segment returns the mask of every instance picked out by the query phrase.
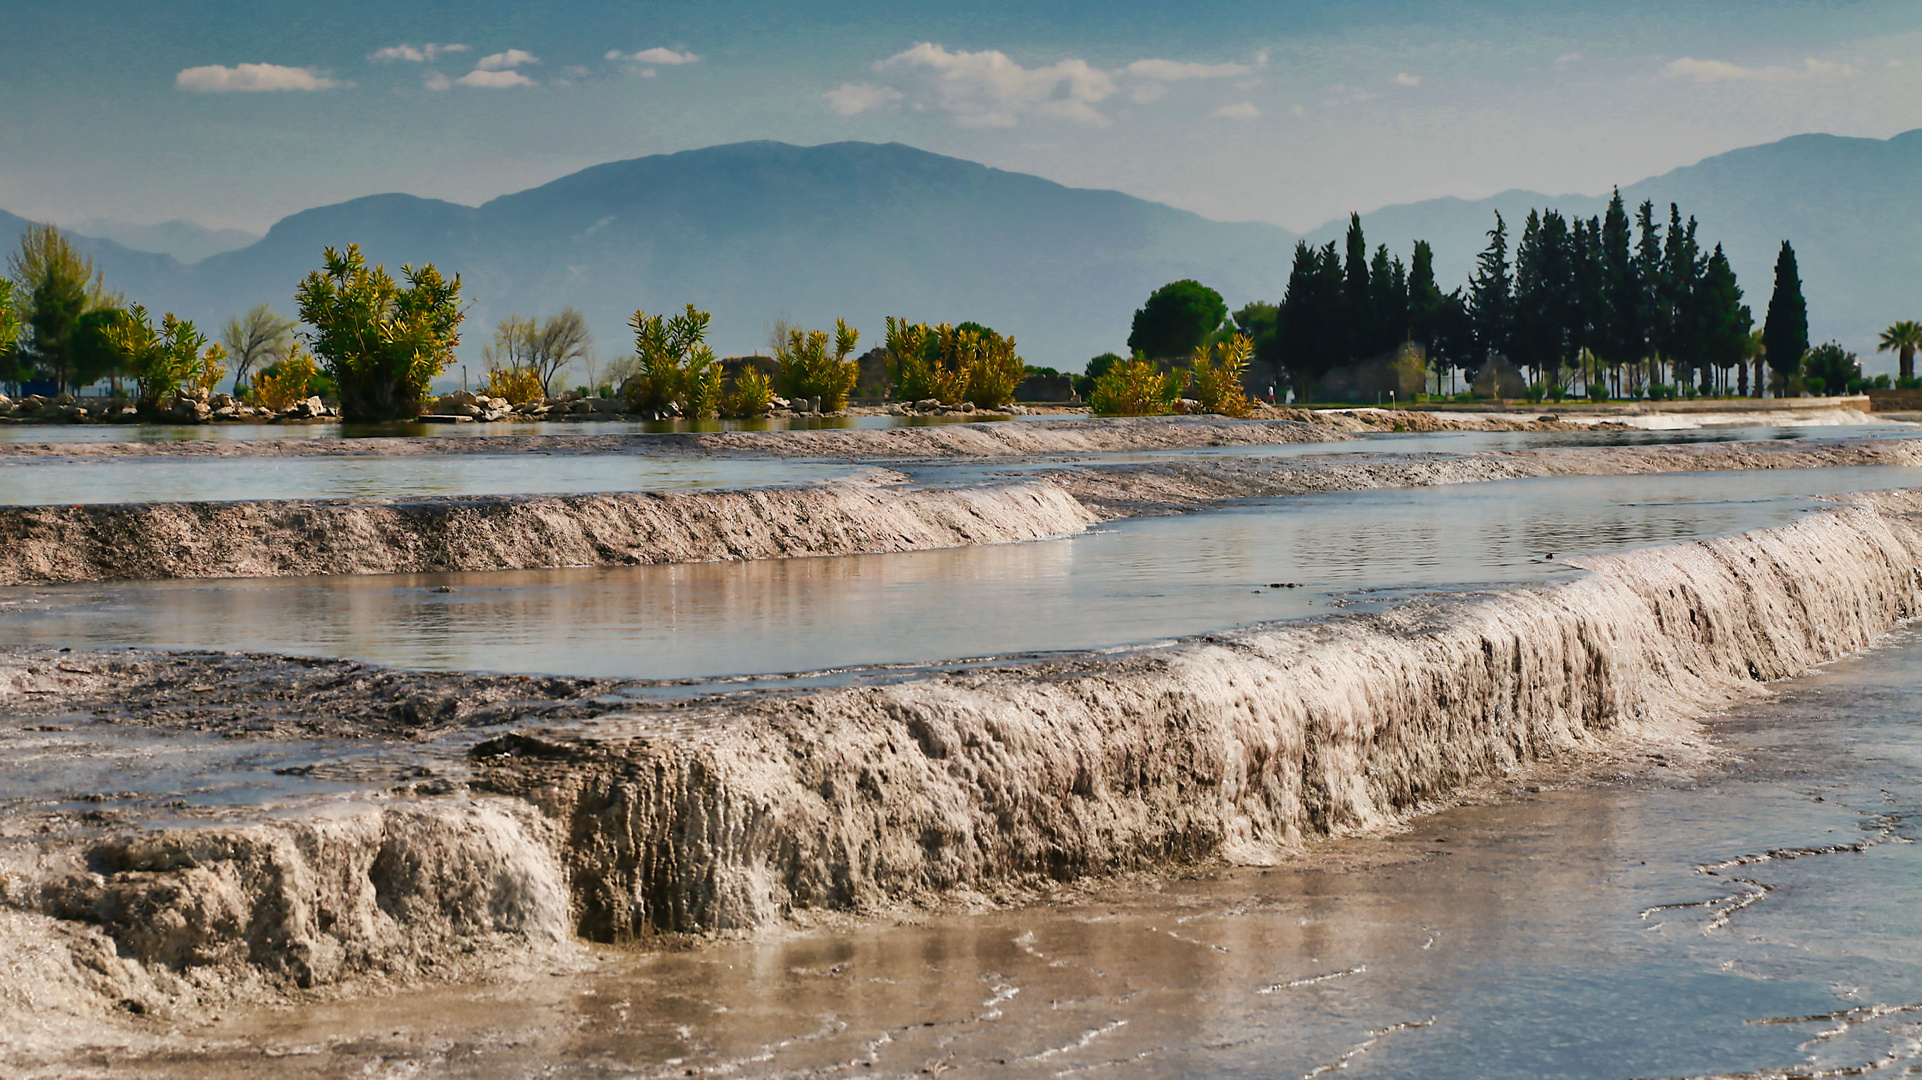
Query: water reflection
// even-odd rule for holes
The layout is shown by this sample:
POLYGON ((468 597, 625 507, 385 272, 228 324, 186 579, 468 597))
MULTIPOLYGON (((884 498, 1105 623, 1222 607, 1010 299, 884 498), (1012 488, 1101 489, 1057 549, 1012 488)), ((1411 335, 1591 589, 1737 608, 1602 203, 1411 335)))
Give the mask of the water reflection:
POLYGON ((411 456, 390 458, 340 457, 44 459, 0 462, 0 504, 21 505, 293 499, 374 498, 518 494, 548 494, 756 487, 814 482, 848 476, 859 467, 820 462, 698 457, 668 457, 618 453, 589 455, 557 454, 411 456))

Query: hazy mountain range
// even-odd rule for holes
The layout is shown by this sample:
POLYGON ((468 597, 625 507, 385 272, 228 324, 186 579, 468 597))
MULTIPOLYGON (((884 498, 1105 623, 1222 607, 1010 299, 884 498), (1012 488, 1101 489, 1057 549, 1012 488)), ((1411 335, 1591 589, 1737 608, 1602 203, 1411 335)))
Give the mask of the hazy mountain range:
MULTIPOLYGON (((1014 334, 1031 363, 1077 368, 1091 355, 1124 345, 1133 309, 1162 282, 1192 276, 1219 288, 1232 304, 1280 297, 1297 234, 1265 223, 1224 223, 1116 192, 1080 189, 893 144, 841 143, 806 148, 760 141, 604 164, 474 207, 400 194, 377 195, 292 214, 251 244, 188 261, 141 246, 192 255, 239 239, 186 223, 98 229, 111 235, 80 240, 116 289, 156 310, 172 310, 210 326, 260 300, 291 314, 293 289, 326 247, 356 242, 391 269, 430 261, 461 274, 472 306, 464 355, 476 356, 494 318, 511 311, 546 313, 570 303, 587 314, 604 357, 626 351, 625 319, 636 309, 673 311, 689 301, 714 313, 713 345, 723 354, 755 351, 776 316, 824 327, 840 314, 877 343, 887 314, 934 321, 974 320, 1014 334)), ((1725 154, 1622 188, 1629 200, 1678 201, 1700 219, 1704 238, 1725 243, 1757 314, 1766 304, 1774 254, 1781 238, 1795 242, 1807 285, 1813 334, 1862 348, 1891 320, 1922 315, 1922 130, 1884 141, 1808 135, 1725 154)), ((1415 237, 1432 241, 1444 287, 1464 281, 1498 208, 1517 225, 1530 206, 1552 205, 1575 215, 1599 213, 1606 198, 1511 191, 1483 200, 1442 199, 1375 210, 1363 217, 1370 241, 1404 253, 1415 237)), ((0 211, 0 242, 9 245, 27 221, 0 211)), ((1311 243, 1339 238, 1345 220, 1309 232, 1311 243)))

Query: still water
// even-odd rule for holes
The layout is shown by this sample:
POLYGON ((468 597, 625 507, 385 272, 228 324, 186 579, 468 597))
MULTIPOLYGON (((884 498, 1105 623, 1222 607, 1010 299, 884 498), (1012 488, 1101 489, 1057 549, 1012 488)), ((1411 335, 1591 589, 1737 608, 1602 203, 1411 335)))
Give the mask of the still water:
POLYGON ((1621 1080, 1632 1078, 1905 1075, 1922 1057, 1922 702, 1922 640, 1905 631, 1886 649, 1832 667, 1708 724, 1727 754, 1712 766, 1678 769, 1646 757, 1599 783, 1546 785, 1518 776, 1498 801, 1439 812, 1398 837, 1330 842, 1273 869, 1241 868, 1100 886, 1007 910, 916 915, 679 950, 599 950, 588 974, 551 973, 493 988, 464 987, 232 1017, 196 1034, 197 1050, 138 1061, 143 1076, 246 1076, 269 1056, 298 1075, 633 1077, 915 1075, 1162 1078, 1195 1076, 1621 1080))
POLYGON ((0 504, 9 505, 411 497, 612 492, 760 487, 818 482, 849 476, 861 466, 817 462, 725 457, 613 454, 507 454, 382 457, 274 457, 59 459, 0 462, 0 504))
POLYGON ((254 650, 359 659, 414 669, 493 670, 673 680, 796 672, 1122 646, 1271 620, 1298 619, 1399 596, 1413 589, 1552 579, 1569 571, 1551 555, 1618 550, 1780 525, 1818 505, 1809 496, 1922 485, 1922 468, 1865 467, 1539 479, 1305 496, 1254 502, 1206 513, 1122 521, 1070 539, 898 554, 656 566, 502 572, 97 584, 16 588, 0 601, 0 643, 254 650))

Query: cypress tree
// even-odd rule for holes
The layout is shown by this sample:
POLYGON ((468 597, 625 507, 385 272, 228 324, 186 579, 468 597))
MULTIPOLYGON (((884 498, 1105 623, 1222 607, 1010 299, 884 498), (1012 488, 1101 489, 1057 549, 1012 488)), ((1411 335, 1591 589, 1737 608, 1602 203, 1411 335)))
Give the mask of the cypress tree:
POLYGON ((1784 240, 1781 247, 1775 269, 1774 284, 1765 319, 1763 342, 1767 363, 1774 373, 1779 393, 1786 394, 1789 381, 1800 372, 1802 358, 1809 348, 1807 312, 1795 254, 1789 242, 1784 240))
MULTIPOLYGON (((1638 209, 1637 220, 1638 234, 1634 264, 1637 283, 1637 325, 1641 340, 1636 359, 1651 359, 1662 346, 1662 279, 1663 271, 1661 231, 1654 218, 1652 201, 1644 201, 1638 209)), ((1659 367, 1651 363, 1649 375, 1651 381, 1658 381, 1659 367)))
POLYGON ((1618 373, 1621 366, 1638 360, 1642 354, 1640 284, 1636 261, 1631 249, 1630 224, 1620 192, 1616 188, 1605 213, 1597 242, 1600 280, 1595 339, 1592 346, 1611 370, 1618 373))
POLYGON ((1478 258, 1476 271, 1470 283, 1468 312, 1473 335, 1475 354, 1473 367, 1478 369, 1482 361, 1493 355, 1508 353, 1513 325, 1512 286, 1508 253, 1508 232, 1501 214, 1497 210, 1495 227, 1488 232, 1490 244, 1478 258))
POLYGON ((1368 254, 1359 215, 1351 212, 1351 220, 1345 237, 1346 257, 1342 296, 1347 318, 1343 321, 1349 337, 1344 350, 1349 360, 1361 356, 1375 337, 1372 317, 1373 297, 1368 266, 1368 254))
POLYGON ((1722 246, 1718 244, 1707 262, 1694 305, 1698 322, 1695 335, 1700 357, 1706 369, 1722 372, 1726 383, 1726 372, 1744 361, 1752 323, 1752 315, 1748 307, 1741 303, 1743 294, 1722 246))
POLYGON ((1438 373, 1451 365, 1453 359, 1442 340, 1442 327, 1444 298, 1435 281, 1433 267, 1433 249, 1427 241, 1417 240, 1414 244, 1407 280, 1409 333, 1411 338, 1423 344, 1430 367, 1438 373))

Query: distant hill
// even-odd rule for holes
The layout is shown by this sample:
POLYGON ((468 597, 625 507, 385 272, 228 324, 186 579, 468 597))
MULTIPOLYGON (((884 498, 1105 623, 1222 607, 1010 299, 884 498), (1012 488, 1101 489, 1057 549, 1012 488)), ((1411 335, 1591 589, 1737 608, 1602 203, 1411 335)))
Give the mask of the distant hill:
POLYGON ((169 255, 185 263, 192 263, 216 254, 245 247, 261 239, 257 234, 238 229, 215 229, 189 221, 177 219, 159 223, 142 225, 111 219, 94 219, 63 226, 72 234, 112 241, 132 251, 169 255))
MULTIPOLYGON (((1873 340, 1879 329, 1900 318, 1922 319, 1922 129, 1880 140, 1812 134, 1733 151, 1621 188, 1631 208, 1645 199, 1655 202, 1664 221, 1671 201, 1698 218, 1703 239, 1724 243, 1758 323, 1766 307, 1779 243, 1788 238, 1796 249, 1810 309, 1811 335, 1816 341, 1837 339, 1861 353, 1866 365, 1893 371, 1893 359, 1873 357, 1873 340)), ((1427 239, 1435 246, 1437 277, 1449 287, 1467 280, 1499 209, 1516 235, 1529 208, 1554 207, 1567 214, 1596 215, 1604 210, 1608 196, 1549 195, 1516 190, 1475 201, 1447 198, 1387 207, 1362 215, 1369 244, 1385 243, 1405 255, 1415 238, 1427 239)), ((1314 244, 1341 239, 1346 219, 1314 229, 1306 238, 1314 244)))
MULTIPOLYGON (((293 214, 249 246, 190 262, 101 239, 80 239, 115 287, 156 310, 173 310, 211 327, 260 300, 291 314, 294 287, 327 246, 357 242, 388 267, 427 262, 461 273, 472 307, 463 355, 474 359, 495 318, 509 312, 548 313, 570 303, 587 314, 603 357, 627 351, 626 318, 636 309, 671 311, 690 301, 714 313, 714 347, 724 354, 757 351, 776 316, 823 328, 842 315, 877 343, 887 314, 936 321, 974 320, 1014 334, 1031 363, 1078 369, 1090 355, 1124 346, 1132 312, 1155 286, 1192 276, 1219 288, 1233 305, 1281 296, 1296 236, 1272 224, 1219 222, 1112 191, 1078 189, 896 144, 841 143, 810 147, 756 141, 609 163, 473 207, 401 194, 377 195, 293 214)), ((1836 337, 1868 356, 1874 332, 1897 318, 1922 318, 1922 130, 1884 141, 1807 135, 1729 153, 1622 188, 1630 202, 1675 200, 1700 219, 1704 237, 1726 244, 1754 310, 1765 308, 1776 245, 1789 237, 1800 253, 1816 338, 1836 337)), ((1537 205, 1585 215, 1601 212, 1605 197, 1509 191, 1484 200, 1443 199, 1379 209, 1363 216, 1369 240, 1405 254, 1416 237, 1432 241, 1445 288, 1465 281, 1497 207, 1516 222, 1537 205)), ((26 221, 0 211, 0 244, 10 245, 26 221)), ((1345 219, 1308 234, 1313 243, 1339 238, 1345 219)))
MULTIPOLYGON (((399 194, 378 195, 298 213, 278 222, 257 243, 186 266, 98 240, 86 243, 115 287, 155 308, 190 314, 208 326, 263 299, 290 313, 295 284, 318 264, 321 248, 356 242, 391 269, 426 261, 461 273, 472 307, 463 355, 476 355, 494 318, 509 312, 550 312, 570 303, 587 314, 603 356, 627 351, 626 319, 634 310, 669 311, 691 302, 714 313, 714 346, 725 355, 761 349, 769 322, 780 316, 821 328, 842 315, 877 344, 887 315, 956 322, 972 319, 1013 335, 1031 363, 1078 368, 1092 355, 1124 345, 1133 311, 1157 285, 1186 276, 1203 277, 1237 302, 1279 293, 1295 235, 1270 224, 1226 224, 1116 192, 1084 190, 893 144, 841 143, 808 148, 757 141, 604 164, 475 208, 399 194)), ((10 220, 0 218, 0 242, 11 242, 10 220)))

